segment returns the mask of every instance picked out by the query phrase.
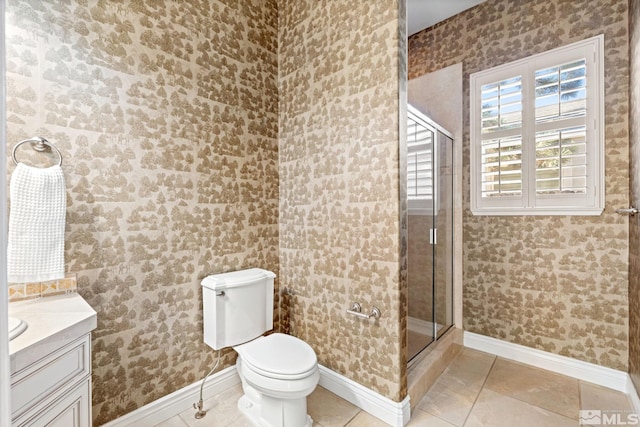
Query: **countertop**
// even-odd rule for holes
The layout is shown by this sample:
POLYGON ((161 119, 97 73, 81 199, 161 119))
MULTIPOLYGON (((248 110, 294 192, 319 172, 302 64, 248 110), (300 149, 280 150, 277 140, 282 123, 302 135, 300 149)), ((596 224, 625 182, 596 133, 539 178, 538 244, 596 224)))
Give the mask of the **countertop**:
POLYGON ((11 373, 14 373, 63 346, 85 335, 97 327, 97 316, 95 311, 78 293, 68 293, 62 295, 46 297, 9 303, 9 316, 23 320, 28 324, 27 330, 9 342, 11 373))

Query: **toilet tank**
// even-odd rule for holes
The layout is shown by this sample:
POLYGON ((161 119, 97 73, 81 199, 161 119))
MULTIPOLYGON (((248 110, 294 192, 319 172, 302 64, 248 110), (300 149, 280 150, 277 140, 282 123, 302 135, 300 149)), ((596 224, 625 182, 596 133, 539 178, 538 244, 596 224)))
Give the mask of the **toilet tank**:
POLYGON ((256 268, 207 276, 202 280, 203 302, 204 342, 216 350, 237 345, 251 340, 260 336, 265 332, 273 328, 274 272, 256 268))

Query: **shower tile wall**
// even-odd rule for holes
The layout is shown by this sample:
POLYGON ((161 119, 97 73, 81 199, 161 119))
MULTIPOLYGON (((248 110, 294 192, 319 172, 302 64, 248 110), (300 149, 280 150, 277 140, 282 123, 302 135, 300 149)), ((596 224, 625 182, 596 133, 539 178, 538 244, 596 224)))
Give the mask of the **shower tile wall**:
MULTIPOLYGON (((453 283, 453 274, 451 261, 452 253, 453 220, 452 211, 454 194, 452 188, 452 171, 451 162, 448 158, 452 151, 451 143, 447 144, 436 142, 438 152, 435 161, 438 184, 435 196, 437 208, 433 215, 408 215, 408 315, 412 318, 446 327, 452 325, 452 319, 448 317, 452 311, 451 295, 453 283), (431 232, 434 228, 438 231, 435 245, 431 243, 431 232)), ((442 137, 436 133, 434 138, 437 142, 442 137)), ((423 325, 421 332, 425 333, 423 325)))
POLYGON ((433 217, 430 215, 408 215, 408 266, 408 312, 409 316, 421 320, 431 322, 433 321, 433 248, 430 242, 430 231, 433 227, 433 217))
POLYGON ((463 228, 464 328, 469 331, 622 370, 628 367, 628 219, 614 213, 615 209, 629 204, 628 80, 629 76, 628 43, 628 2, 623 0, 533 0, 524 2, 512 0, 490 0, 436 26, 412 36, 409 41, 409 79, 458 63, 463 63, 464 117, 469 118, 469 74, 536 53, 603 33, 605 37, 606 208, 602 216, 538 216, 514 217, 473 216, 469 209, 469 124, 466 118, 463 142, 463 228))
POLYGON ((312 344, 321 364, 396 401, 406 397, 405 291, 406 241, 400 242, 407 224, 398 222, 402 211, 399 160, 399 97, 403 96, 404 72, 400 72, 405 35, 399 36, 398 8, 405 2, 357 2, 341 0, 326 2, 279 1, 279 29, 280 230, 281 285, 293 290, 292 333, 312 344), (382 318, 376 323, 349 316, 344 312, 356 300, 367 312, 375 304, 382 310, 382 318))
MULTIPOLYGON (((202 305, 199 281, 206 274, 258 266, 278 271, 278 193, 277 9, 275 1, 197 0, 190 1, 156 0, 125 1, 71 0, 48 2, 37 0, 7 0, 8 150, 19 140, 36 135, 45 136, 62 151, 67 188, 66 269, 77 274, 77 290, 98 311, 98 325, 93 338, 93 417, 96 426, 201 379, 213 364, 215 352, 202 343, 202 305)), ((232 365, 234 352, 226 351, 222 366, 232 365)))
MULTIPOLYGON (((630 145, 631 171, 630 175, 631 181, 631 206, 638 207, 640 203, 640 3, 632 1, 630 5, 630 60, 631 64, 630 95, 630 145)), ((636 216, 630 218, 629 275, 629 372, 637 390, 640 390, 640 217, 636 216)))

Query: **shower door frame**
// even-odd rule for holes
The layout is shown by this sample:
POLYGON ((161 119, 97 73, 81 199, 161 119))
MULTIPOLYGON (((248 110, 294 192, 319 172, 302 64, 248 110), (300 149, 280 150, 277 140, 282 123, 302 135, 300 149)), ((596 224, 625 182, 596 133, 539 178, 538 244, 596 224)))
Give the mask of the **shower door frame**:
MULTIPOLYGON (((450 280, 448 286, 451 292, 447 302, 448 310, 448 322, 443 331, 438 332, 436 318, 436 292, 435 288, 436 260, 436 253, 437 236, 435 244, 430 242, 432 263, 430 291, 432 295, 431 306, 432 340, 417 353, 407 361, 409 368, 426 357, 442 338, 451 330, 457 326, 455 311, 455 285, 456 269, 454 264, 456 240, 456 204, 454 194, 451 194, 450 211, 447 215, 451 226, 451 235, 445 235, 450 241, 451 247, 449 251, 450 263, 450 280)), ((439 198, 440 174, 439 154, 440 150, 440 134, 449 139, 451 160, 451 180, 450 184, 452 193, 456 191, 456 147, 454 135, 420 111, 408 104, 407 110, 408 114, 418 115, 422 125, 428 128, 433 134, 432 165, 433 194, 432 211, 430 215, 432 229, 438 234, 436 224, 437 212, 436 208, 441 202, 435 198, 439 198)), ((407 218, 409 215, 409 208, 407 208, 407 218)), ((408 263, 407 269, 412 268, 408 263)))

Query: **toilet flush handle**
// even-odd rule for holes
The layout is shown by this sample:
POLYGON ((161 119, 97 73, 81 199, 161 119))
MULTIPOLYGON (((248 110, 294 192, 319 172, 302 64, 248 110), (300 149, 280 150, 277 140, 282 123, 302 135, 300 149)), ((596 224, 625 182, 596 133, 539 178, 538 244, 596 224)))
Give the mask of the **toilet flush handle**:
POLYGON ((220 292, 216 292, 216 296, 225 296, 225 291, 218 291, 220 292))

